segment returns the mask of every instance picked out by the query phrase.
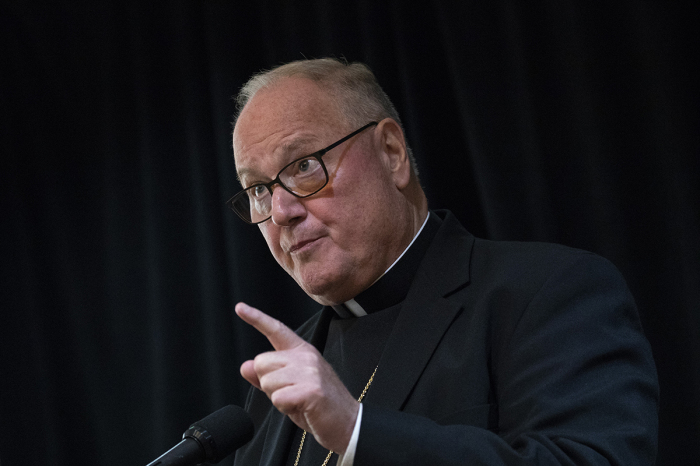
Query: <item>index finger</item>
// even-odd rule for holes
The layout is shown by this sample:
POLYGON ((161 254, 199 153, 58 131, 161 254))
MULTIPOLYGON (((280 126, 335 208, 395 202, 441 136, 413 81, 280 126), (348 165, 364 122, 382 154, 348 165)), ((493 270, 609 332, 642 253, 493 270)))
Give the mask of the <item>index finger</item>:
POLYGON ((291 330, 291 329, 275 318, 271 317, 259 310, 241 302, 236 305, 235 310, 238 316, 247 323, 251 325, 266 337, 275 350, 284 350, 292 348, 306 342, 291 330))

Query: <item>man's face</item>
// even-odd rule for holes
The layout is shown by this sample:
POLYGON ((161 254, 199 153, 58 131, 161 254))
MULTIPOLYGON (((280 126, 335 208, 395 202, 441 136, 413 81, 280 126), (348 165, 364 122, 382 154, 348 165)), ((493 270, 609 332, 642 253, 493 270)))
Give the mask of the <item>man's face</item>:
MULTIPOLYGON (((337 304, 352 298, 378 278, 401 252, 403 238, 396 230, 395 211, 400 210, 401 194, 394 184, 381 149, 381 135, 376 127, 371 127, 322 156, 330 177, 326 187, 312 196, 302 199, 293 196, 278 185, 273 186, 272 218, 258 225, 272 253, 278 262, 312 298, 323 304, 337 304)), ((293 160, 321 149, 359 128, 351 127, 343 119, 333 98, 312 81, 301 78, 285 78, 270 87, 260 91, 247 103, 236 124, 233 140, 236 168, 244 187, 274 179, 281 168, 293 160)))

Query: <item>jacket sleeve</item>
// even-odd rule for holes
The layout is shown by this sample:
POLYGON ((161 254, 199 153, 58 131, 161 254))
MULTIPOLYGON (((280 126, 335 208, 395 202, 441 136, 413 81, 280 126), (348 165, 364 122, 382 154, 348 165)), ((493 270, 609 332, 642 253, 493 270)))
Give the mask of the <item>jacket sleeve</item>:
POLYGON ((634 302, 621 275, 608 261, 592 254, 582 253, 572 263, 556 267, 518 314, 507 335, 500 335, 491 351, 491 381, 498 408, 497 428, 491 430, 465 425, 440 425, 428 418, 369 405, 365 406, 355 460, 357 466, 426 464, 435 465, 652 465, 656 456, 658 387, 651 350, 643 334, 634 302))

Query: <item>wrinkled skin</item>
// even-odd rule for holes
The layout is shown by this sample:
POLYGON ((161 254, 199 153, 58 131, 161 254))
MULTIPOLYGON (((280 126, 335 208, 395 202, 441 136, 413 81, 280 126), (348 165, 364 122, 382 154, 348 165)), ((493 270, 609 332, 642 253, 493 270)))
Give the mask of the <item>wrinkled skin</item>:
MULTIPOLYGON (((414 237, 427 215, 427 202, 416 177, 412 175, 402 132, 396 121, 385 119, 324 155, 330 178, 328 185, 317 194, 303 199, 297 198, 278 186, 273 187, 271 219, 258 225, 270 250, 277 261, 313 299, 324 305, 339 304, 354 297, 373 283, 400 255, 414 237)), ((236 305, 237 314, 267 337, 274 349, 242 364, 240 374, 254 386, 265 392, 279 411, 289 416, 296 425, 312 434, 321 445, 341 454, 345 452, 356 421, 359 405, 318 351, 282 323, 243 303, 236 305)), ((274 179, 281 168, 294 159, 317 151, 357 129, 346 122, 335 99, 312 81, 301 78, 285 78, 270 87, 260 90, 248 103, 237 120, 233 140, 237 173, 244 187, 274 179)))

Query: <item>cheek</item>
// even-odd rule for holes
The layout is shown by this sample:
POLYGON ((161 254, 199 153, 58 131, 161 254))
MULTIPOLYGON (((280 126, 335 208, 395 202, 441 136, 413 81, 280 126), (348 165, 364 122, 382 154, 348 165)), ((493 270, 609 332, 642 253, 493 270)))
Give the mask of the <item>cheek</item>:
MULTIPOLYGON (((382 228, 383 218, 376 213, 381 210, 382 203, 373 196, 366 196, 362 193, 357 193, 357 195, 345 198, 352 201, 347 202, 335 203, 332 209, 328 209, 323 220, 327 226, 335 248, 335 252, 339 254, 349 254, 353 257, 352 261, 358 261, 358 265, 367 261, 378 241, 377 235, 382 228)), ((334 258, 341 262, 341 257, 334 258)))
POLYGON ((387 215, 391 216, 391 208, 393 199, 390 192, 387 192, 388 188, 387 180, 379 173, 369 171, 352 182, 343 184, 336 192, 339 201, 334 208, 333 215, 340 219, 350 231, 360 231, 377 223, 383 223, 386 219, 387 215))

